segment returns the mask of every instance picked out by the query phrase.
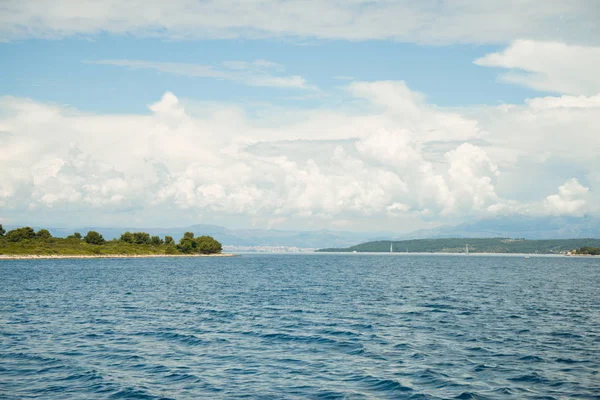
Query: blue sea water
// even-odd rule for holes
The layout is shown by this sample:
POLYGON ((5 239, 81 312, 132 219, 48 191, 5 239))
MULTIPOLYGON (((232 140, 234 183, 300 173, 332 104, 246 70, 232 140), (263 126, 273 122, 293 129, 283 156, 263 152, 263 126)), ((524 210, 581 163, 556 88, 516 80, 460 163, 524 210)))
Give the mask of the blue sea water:
POLYGON ((600 398, 600 259, 560 257, 443 256, 316 254, 312 255, 246 255, 230 258, 102 259, 73 260, 0 260, 0 398, 92 399, 109 398, 137 399, 302 398, 329 399, 397 398, 402 399, 523 399, 600 398))

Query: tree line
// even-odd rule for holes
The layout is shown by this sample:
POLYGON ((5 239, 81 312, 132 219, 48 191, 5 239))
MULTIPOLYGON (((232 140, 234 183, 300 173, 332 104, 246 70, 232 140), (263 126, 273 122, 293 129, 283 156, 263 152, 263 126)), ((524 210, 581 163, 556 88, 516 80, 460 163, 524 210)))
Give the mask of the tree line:
POLYGON ((110 241, 105 240, 103 236, 99 232, 91 230, 83 237, 81 233, 77 232, 64 238, 54 238, 47 229, 41 229, 36 232, 32 227, 23 227, 14 229, 7 232, 0 223, 0 240, 11 243, 23 243, 28 241, 50 243, 57 243, 57 241, 65 241, 61 244, 70 244, 75 245, 79 243, 84 243, 95 246, 102 246, 108 243, 114 246, 121 246, 145 248, 164 248, 166 254, 174 254, 178 253, 189 254, 216 254, 222 251, 222 244, 210 236, 201 236, 195 237, 193 232, 186 232, 177 244, 172 236, 166 236, 162 238, 158 236, 152 236, 146 232, 124 232, 119 239, 114 239, 110 241))
POLYGON ((599 247, 595 247, 585 246, 578 249, 574 252, 575 254, 592 255, 600 255, 600 249, 599 247))

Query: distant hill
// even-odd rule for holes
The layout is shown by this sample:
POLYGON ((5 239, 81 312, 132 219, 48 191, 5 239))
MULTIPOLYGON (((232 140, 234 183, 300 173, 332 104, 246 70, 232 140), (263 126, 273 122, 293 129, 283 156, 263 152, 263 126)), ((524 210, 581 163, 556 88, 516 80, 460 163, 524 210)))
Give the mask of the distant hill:
POLYGON ((595 247, 600 247, 600 239, 570 239, 536 240, 501 238, 445 238, 441 239, 419 239, 396 241, 373 241, 345 248, 328 248, 317 250, 323 252, 389 252, 391 244, 394 252, 445 253, 465 253, 467 245, 470 253, 527 253, 558 254, 586 246, 595 247))
MULTIPOLYGON (((94 230, 102 234, 105 239, 109 240, 120 237, 123 232, 128 231, 132 232, 139 231, 147 232, 151 235, 156 235, 162 237, 166 235, 172 236, 177 242, 187 230, 193 232, 197 235, 208 235, 213 237, 225 246, 293 246, 301 248, 342 247, 370 240, 376 240, 390 237, 394 235, 389 232, 374 233, 334 231, 325 230, 315 231, 303 231, 263 229, 229 229, 221 226, 204 224, 200 224, 185 227, 171 228, 152 228, 124 227, 120 228, 87 226, 72 228, 47 228, 54 237, 65 237, 76 231, 84 234, 90 230, 94 230)), ((4 226, 8 230, 21 226, 4 226)), ((32 226, 36 231, 41 227, 32 226)))
MULTIPOLYGON (((124 231, 143 231, 163 237, 167 235, 179 240, 187 230, 199 235, 210 235, 226 246, 286 246, 304 248, 343 248, 361 243, 380 240, 401 240, 431 238, 499 238, 516 237, 528 239, 560 239, 600 237, 600 219, 588 217, 581 218, 567 217, 527 217, 519 216, 480 220, 453 226, 446 226, 400 234, 392 232, 355 232, 324 230, 311 231, 264 229, 231 229, 216 225, 202 224, 176 228, 110 227, 85 226, 73 228, 48 228, 52 235, 59 237, 65 237, 76 231, 84 234, 90 230, 98 231, 108 240, 119 237, 124 231)), ((13 229, 18 226, 5 226, 6 229, 13 229)), ((36 231, 39 227, 32 226, 36 231)))
POLYGON ((414 231, 408 234, 395 236, 396 239, 426 238, 446 238, 451 237, 458 238, 463 237, 468 238, 517 237, 529 239, 558 239, 581 238, 600 237, 600 218, 586 217, 536 217, 517 216, 513 217, 503 217, 479 220, 452 226, 444 226, 431 229, 414 231))

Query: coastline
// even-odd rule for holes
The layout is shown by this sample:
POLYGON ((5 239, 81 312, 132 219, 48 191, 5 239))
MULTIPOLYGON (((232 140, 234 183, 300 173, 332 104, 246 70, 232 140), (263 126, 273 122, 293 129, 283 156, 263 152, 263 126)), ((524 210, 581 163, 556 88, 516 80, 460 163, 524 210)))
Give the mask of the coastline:
POLYGON ((229 253, 223 253, 221 254, 146 254, 138 255, 116 254, 81 255, 10 255, 0 254, 0 260, 20 260, 43 259, 83 259, 106 258, 161 258, 184 257, 232 257, 236 255, 229 253))

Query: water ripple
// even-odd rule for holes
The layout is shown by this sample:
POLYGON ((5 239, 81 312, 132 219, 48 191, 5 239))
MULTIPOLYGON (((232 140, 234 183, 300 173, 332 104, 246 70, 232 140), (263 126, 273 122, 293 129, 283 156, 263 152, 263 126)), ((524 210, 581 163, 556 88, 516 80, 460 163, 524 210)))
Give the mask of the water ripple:
POLYGON ((600 259, 570 258, 461 257, 456 256, 250 255, 221 259, 9 260, 0 262, 3 289, 0 293, 0 398, 92 399, 97 398, 132 399, 262 398, 357 399, 384 398, 415 399, 533 399, 596 398, 600 392, 600 259))

